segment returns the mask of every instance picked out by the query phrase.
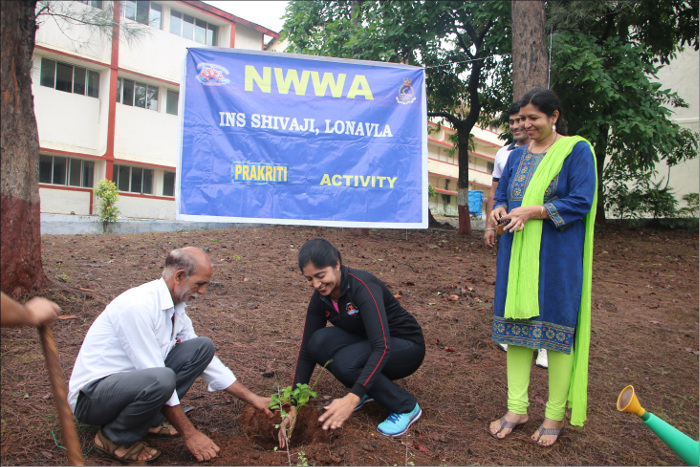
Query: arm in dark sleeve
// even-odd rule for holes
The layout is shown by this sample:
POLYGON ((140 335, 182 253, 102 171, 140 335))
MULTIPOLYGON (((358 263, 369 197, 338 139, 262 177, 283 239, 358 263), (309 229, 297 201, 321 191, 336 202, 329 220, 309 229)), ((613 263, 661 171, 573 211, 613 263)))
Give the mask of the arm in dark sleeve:
POLYGON ((309 382, 315 366, 315 363, 308 353, 308 343, 311 337, 316 331, 325 327, 326 323, 326 319, 324 313, 324 305, 315 293, 312 297, 308 305, 304 329, 296 366, 292 388, 298 383, 305 384, 309 382))
POLYGON ((390 333, 381 289, 378 285, 359 281, 361 285, 354 301, 360 311, 371 348, 371 352, 367 362, 360 375, 350 391, 361 398, 372 386, 388 360, 390 349, 390 333))

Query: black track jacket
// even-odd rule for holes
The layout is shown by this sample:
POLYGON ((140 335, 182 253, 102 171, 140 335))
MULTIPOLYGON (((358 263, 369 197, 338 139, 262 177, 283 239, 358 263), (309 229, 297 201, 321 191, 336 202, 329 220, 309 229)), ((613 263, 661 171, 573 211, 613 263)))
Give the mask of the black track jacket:
POLYGON ((309 383, 315 364, 308 353, 307 346, 312 335, 318 330, 325 327, 328 321, 341 329, 368 339, 371 345, 372 352, 360 376, 351 389, 352 394, 362 397, 371 388, 376 378, 381 372, 388 359, 390 351, 390 337, 399 337, 424 345, 424 339, 421 327, 413 316, 403 308, 383 282, 370 273, 341 266, 341 290, 338 302, 339 311, 335 310, 330 298, 322 296, 318 291, 314 291, 308 306, 303 336, 295 372, 293 387, 298 383, 309 383))

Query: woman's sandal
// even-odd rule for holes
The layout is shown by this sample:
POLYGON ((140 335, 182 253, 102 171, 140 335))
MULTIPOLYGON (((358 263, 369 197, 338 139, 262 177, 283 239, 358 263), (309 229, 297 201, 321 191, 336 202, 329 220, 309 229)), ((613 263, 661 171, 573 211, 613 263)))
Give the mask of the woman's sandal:
POLYGON ((153 462, 161 456, 162 452, 159 450, 151 447, 140 441, 135 443, 127 449, 125 453, 121 457, 116 455, 116 451, 123 446, 118 445, 107 438, 104 434, 102 428, 96 433, 95 448, 103 453, 107 456, 122 463, 149 463, 153 462), (157 452, 150 459, 144 460, 139 460, 139 455, 147 448, 157 452), (103 446, 101 447, 97 445, 97 440, 103 446))
POLYGON ((556 428, 546 428, 542 425, 538 428, 537 432, 539 435, 537 440, 532 440, 540 447, 545 448, 552 447, 558 440, 560 435, 563 430, 563 427, 558 429, 556 428), (552 444, 546 445, 542 444, 541 441, 542 436, 555 436, 557 437, 552 444))
POLYGON ((505 439, 516 429, 526 424, 528 420, 518 423, 514 422, 510 422, 506 420, 505 415, 499 419, 500 427, 496 434, 491 431, 489 423, 488 431, 491 436, 496 439, 501 440, 505 439), (508 428, 512 431, 506 435, 502 439, 496 435, 501 432, 504 428, 508 428))
POLYGON ((150 431, 146 434, 146 438, 153 439, 170 439, 179 437, 180 433, 175 430, 174 426, 166 420, 159 426, 157 426, 150 428, 153 429, 155 428, 159 430, 155 432, 150 431), (176 431, 172 433, 171 429, 176 431))

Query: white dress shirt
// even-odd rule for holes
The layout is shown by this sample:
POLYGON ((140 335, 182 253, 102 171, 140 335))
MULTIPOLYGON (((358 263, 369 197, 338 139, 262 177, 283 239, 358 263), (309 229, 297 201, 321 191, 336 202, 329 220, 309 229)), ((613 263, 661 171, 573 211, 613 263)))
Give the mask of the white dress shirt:
MULTIPOLYGON (((174 304, 165 280, 161 278, 126 291, 113 300, 97 318, 88 331, 79 353, 70 379, 68 401, 74 412, 80 389, 94 381, 113 374, 164 366, 166 358, 177 342, 196 338, 191 319, 185 312, 186 303, 174 304)), ((202 375, 210 391, 224 390, 236 381, 234 373, 215 356, 202 375)), ((165 405, 172 406, 181 404, 175 390, 165 405)))

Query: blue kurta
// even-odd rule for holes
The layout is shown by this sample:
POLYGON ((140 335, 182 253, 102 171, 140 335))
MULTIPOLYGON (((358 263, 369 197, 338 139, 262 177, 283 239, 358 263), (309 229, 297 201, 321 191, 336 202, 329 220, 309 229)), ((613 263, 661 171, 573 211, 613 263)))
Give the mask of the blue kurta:
MULTIPOLYGON (((573 345, 581 297, 583 266, 583 249, 585 226, 582 218, 590 211, 595 193, 596 179, 594 160, 588 144, 579 141, 565 160, 561 170, 545 192, 544 203, 549 219, 543 220, 540 256, 539 287, 539 317, 525 320, 504 319, 513 233, 505 232, 501 237, 497 260, 497 273, 495 290, 492 338, 497 342, 533 348, 544 348, 569 354, 573 345)), ((513 151, 510 155, 496 191, 494 208, 504 206, 508 212, 521 206, 524 193, 535 170, 546 154, 534 154, 528 151, 526 145, 513 151)))

